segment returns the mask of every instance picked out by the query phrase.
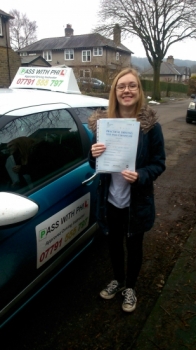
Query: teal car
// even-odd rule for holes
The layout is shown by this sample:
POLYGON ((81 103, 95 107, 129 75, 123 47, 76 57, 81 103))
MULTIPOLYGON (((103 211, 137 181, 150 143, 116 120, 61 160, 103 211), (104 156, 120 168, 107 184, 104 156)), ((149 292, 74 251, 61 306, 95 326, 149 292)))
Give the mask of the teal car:
POLYGON ((87 125, 88 118, 96 108, 107 108, 108 100, 81 95, 71 68, 55 69, 55 73, 51 73, 52 68, 45 68, 41 75, 39 68, 27 68, 24 72, 24 68, 20 68, 18 73, 9 89, 0 89, 0 259, 0 327, 7 323, 17 312, 41 290, 90 244, 97 229, 97 225, 95 217, 95 208, 97 189, 99 178, 93 171, 88 162, 88 153, 91 146, 92 135, 87 125))

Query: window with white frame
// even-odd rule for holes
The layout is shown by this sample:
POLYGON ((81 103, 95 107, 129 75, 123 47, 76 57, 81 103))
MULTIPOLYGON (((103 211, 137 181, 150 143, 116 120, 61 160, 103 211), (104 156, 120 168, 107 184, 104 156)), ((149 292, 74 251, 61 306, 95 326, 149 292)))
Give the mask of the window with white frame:
POLYGON ((103 56, 103 48, 101 47, 94 47, 93 50, 93 56, 103 56))
POLYGON ((43 51, 43 58, 47 61, 52 61, 52 51, 43 51))
POLYGON ((84 70, 80 70, 80 77, 90 77, 91 75, 91 73, 89 69, 82 69, 84 70))
POLYGON ((116 61, 118 61, 120 56, 118 51, 117 53, 116 51, 116 61))
POLYGON ((3 34, 2 25, 2 18, 0 16, 0 36, 4 35, 3 34))
POLYGON ((27 52, 22 52, 21 51, 20 56, 27 56, 27 52))
POLYGON ((66 49, 64 52, 64 59, 67 60, 74 60, 74 50, 72 49, 66 49))
POLYGON ((83 50, 82 53, 82 62, 90 62, 91 60, 91 51, 89 50, 83 50))

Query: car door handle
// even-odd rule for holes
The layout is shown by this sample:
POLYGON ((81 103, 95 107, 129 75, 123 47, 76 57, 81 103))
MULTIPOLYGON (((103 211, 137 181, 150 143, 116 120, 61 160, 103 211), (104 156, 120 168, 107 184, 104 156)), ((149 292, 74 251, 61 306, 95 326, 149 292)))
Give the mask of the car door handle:
POLYGON ((96 173, 94 173, 91 177, 83 181, 82 184, 83 185, 93 180, 98 174, 96 173))

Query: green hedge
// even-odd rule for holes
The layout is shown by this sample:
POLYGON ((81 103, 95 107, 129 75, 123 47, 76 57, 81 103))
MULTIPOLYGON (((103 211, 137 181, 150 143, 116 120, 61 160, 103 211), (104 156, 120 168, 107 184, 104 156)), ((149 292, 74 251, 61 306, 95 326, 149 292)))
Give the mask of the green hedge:
MULTIPOLYGON (((179 83, 172 83, 160 81, 160 86, 161 92, 164 91, 168 91, 182 93, 188 93, 188 85, 183 84, 179 83)), ((141 81, 144 91, 152 91, 153 83, 153 81, 151 80, 146 80, 142 79, 141 81)))

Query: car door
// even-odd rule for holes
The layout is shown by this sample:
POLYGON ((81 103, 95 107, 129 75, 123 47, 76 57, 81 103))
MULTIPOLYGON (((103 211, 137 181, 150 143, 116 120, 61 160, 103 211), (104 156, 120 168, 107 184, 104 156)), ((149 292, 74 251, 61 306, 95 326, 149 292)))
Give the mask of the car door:
POLYGON ((44 278, 47 282, 47 275, 52 276, 54 269, 65 259, 69 259, 70 254, 82 248, 86 241, 90 239, 96 227, 94 211, 98 181, 97 177, 87 181, 95 173, 90 167, 87 160, 88 152, 90 148, 91 141, 86 131, 78 117, 72 114, 71 110, 61 106, 57 108, 49 106, 44 108, 39 112, 27 114, 20 117, 14 117, 14 111, 5 123, 6 117, 1 119, 0 144, 1 162, 0 191, 13 192, 28 197, 37 203, 39 208, 38 213, 30 220, 17 224, 0 228, 0 295, 0 308, 3 317, 15 303, 34 288, 41 283, 44 278))

